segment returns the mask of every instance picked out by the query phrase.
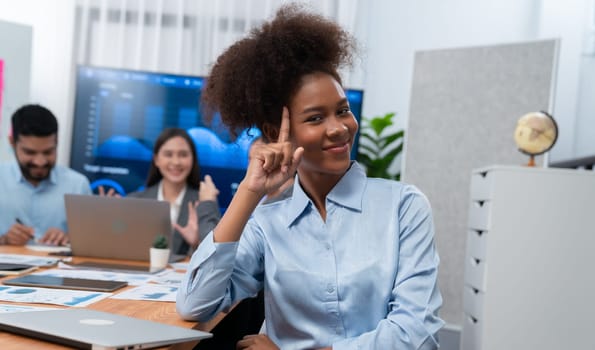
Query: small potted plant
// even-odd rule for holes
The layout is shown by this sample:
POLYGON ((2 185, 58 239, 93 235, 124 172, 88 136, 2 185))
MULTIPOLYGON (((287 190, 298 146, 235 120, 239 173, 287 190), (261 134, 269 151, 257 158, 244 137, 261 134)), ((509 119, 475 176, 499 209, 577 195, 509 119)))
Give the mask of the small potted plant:
POLYGON ((150 263, 151 267, 158 268, 163 268, 167 266, 169 260, 170 250, 168 247, 168 238, 164 235, 159 235, 154 238, 153 245, 150 249, 150 263))

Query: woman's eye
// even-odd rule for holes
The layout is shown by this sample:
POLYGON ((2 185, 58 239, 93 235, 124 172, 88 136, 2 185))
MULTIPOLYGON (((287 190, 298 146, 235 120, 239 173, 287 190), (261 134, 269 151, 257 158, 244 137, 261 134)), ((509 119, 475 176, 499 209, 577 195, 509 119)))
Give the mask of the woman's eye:
POLYGON ((317 122, 322 120, 322 116, 318 115, 316 115, 308 117, 306 121, 309 122, 317 122))
POLYGON ((344 115, 350 113, 350 109, 349 107, 346 107, 339 109, 338 112, 339 115, 344 115))

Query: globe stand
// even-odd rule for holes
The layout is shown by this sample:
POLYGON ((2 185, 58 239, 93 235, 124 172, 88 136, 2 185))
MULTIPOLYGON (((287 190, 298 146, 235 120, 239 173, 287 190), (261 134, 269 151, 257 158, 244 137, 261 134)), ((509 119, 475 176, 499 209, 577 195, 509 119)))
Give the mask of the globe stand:
POLYGON ((529 161, 526 166, 530 167, 534 167, 535 165, 535 159, 534 155, 530 155, 530 157, 529 161))

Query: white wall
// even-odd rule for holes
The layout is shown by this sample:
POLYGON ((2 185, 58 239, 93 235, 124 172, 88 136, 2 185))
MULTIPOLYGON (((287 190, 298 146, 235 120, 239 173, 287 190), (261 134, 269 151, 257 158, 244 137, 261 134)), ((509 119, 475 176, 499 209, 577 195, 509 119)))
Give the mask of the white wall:
POLYGON ((0 86, 0 98, 1 102, 0 111, 0 162, 13 158, 14 153, 10 145, 8 137, 11 132, 11 124, 10 117, 18 107, 22 105, 30 99, 30 92, 32 45, 33 30, 30 26, 17 23, 4 21, 0 19, 0 59, 3 63, 3 72, 0 72, 0 86))
POLYGON ((533 12, 538 5, 538 1, 522 1, 508 0, 494 1, 452 0, 446 1, 424 0, 411 1, 405 0, 384 0, 370 2, 370 19, 368 32, 369 36, 366 43, 368 58, 366 82, 366 94, 364 108, 365 115, 374 115, 392 111, 397 112, 401 125, 405 125, 408 114, 414 53, 419 50, 483 45, 531 40, 536 37, 537 21, 533 12))
POLYGON ((74 22, 74 0, 49 1, 45 0, 21 0, 17 1, 5 0, 0 0, 0 19, 32 26, 33 30, 31 80, 30 98, 32 103, 39 103, 51 109, 58 119, 60 131, 59 130, 58 160, 59 164, 67 164, 69 158, 71 127, 71 86, 72 46, 74 22))
MULTIPOLYGON (((587 102, 580 99, 594 100, 591 96, 583 96, 581 89, 581 69, 583 41, 586 20, 591 19, 593 15, 591 6, 594 0, 571 0, 567 1, 551 0, 541 0, 539 36, 543 38, 561 37, 561 45, 557 75, 557 83, 554 102, 553 115, 557 122, 559 129, 559 137, 555 146, 550 153, 550 161, 563 160, 589 155, 595 155, 595 145, 589 150, 589 154, 583 154, 579 144, 581 131, 579 114, 579 106, 587 102)), ((595 111, 591 109, 591 114, 595 111)))

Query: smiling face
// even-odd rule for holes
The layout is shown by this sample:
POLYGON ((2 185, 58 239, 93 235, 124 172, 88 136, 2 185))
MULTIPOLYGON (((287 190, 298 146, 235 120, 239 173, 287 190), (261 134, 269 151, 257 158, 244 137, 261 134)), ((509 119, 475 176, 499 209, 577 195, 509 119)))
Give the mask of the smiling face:
POLYGON ((164 181, 167 181, 173 184, 181 184, 186 182, 186 179, 190 173, 193 165, 193 161, 192 152, 190 146, 185 139, 179 136, 175 136, 164 142, 158 151, 154 156, 154 163, 161 173, 164 181))
POLYGON ((34 185, 38 185, 42 181, 48 178, 51 170, 55 166, 57 155, 57 137, 54 133, 53 135, 41 137, 35 136, 28 136, 20 135, 17 141, 11 142, 14 150, 16 158, 24 178, 34 185))
POLYGON ((358 129, 357 121, 351 111, 344 91, 340 84, 330 75, 323 73, 315 73, 304 76, 300 86, 292 98, 289 106, 291 125, 291 138, 296 146, 301 146, 305 149, 299 168, 300 175, 304 172, 342 176, 350 166, 350 155, 355 135, 358 129))

